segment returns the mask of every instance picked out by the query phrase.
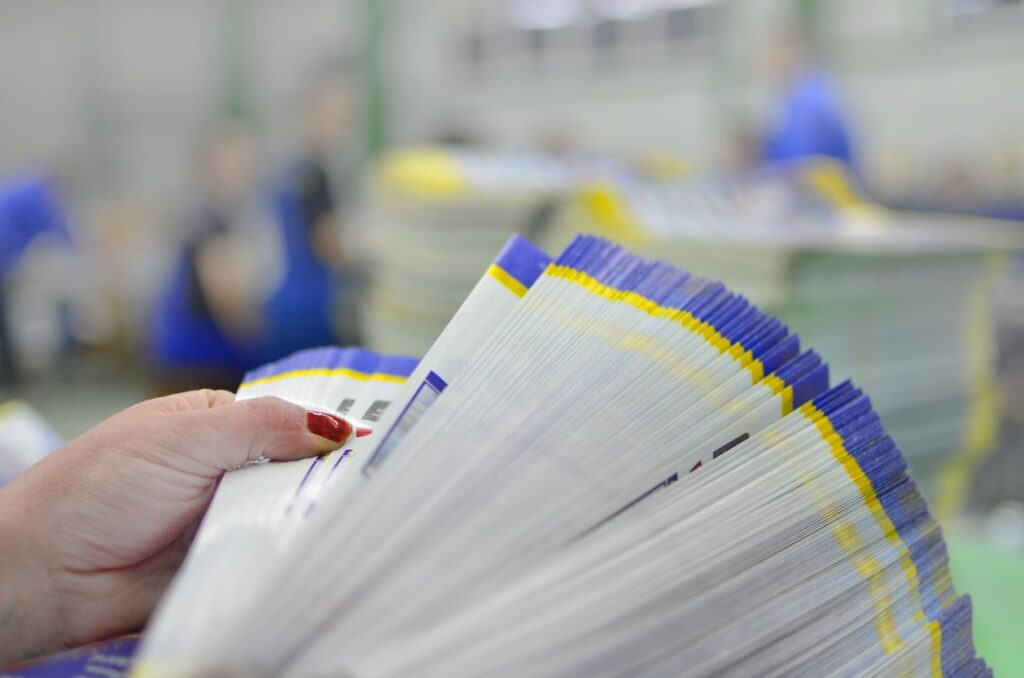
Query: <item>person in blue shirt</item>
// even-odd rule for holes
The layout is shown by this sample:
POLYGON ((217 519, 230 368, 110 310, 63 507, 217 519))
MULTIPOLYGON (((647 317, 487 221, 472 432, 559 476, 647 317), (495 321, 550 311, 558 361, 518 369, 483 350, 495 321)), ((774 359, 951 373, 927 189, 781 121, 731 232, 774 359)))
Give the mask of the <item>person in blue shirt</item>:
POLYGON ((804 34, 799 29, 785 32, 776 47, 772 64, 780 81, 782 95, 765 136, 763 148, 763 160, 768 163, 780 163, 813 156, 822 156, 837 159, 856 171, 857 163, 849 118, 836 87, 827 74, 810 59, 804 34))
POLYGON ((205 386, 234 388, 245 371, 264 360, 262 348, 266 327, 263 303, 280 282, 281 245, 272 205, 266 204, 252 175, 252 151, 246 130, 238 125, 226 125, 212 138, 204 152, 205 176, 203 201, 188 220, 186 234, 171 275, 156 302, 149 319, 149 356, 164 393, 205 386))
POLYGON ((267 330, 264 359, 269 360, 312 346, 336 343, 346 345, 361 343, 358 306, 361 273, 356 259, 348 250, 344 223, 345 182, 337 161, 343 154, 347 134, 350 130, 344 87, 332 77, 314 82, 304 109, 304 144, 301 155, 290 167, 275 198, 276 213, 281 230, 281 243, 284 254, 284 267, 280 285, 268 299, 264 308, 267 330))

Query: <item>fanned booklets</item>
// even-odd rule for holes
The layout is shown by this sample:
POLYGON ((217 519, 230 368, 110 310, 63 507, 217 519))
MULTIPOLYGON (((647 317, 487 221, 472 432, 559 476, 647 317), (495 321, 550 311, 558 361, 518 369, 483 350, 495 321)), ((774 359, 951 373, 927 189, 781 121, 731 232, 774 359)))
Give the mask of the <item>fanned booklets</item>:
POLYGON ((959 513, 973 485, 972 475, 996 443, 1000 422, 997 317, 993 304, 1002 270, 1000 253, 1024 249, 1019 227, 989 220, 891 211, 865 199, 844 167, 833 161, 814 159, 730 175, 679 182, 621 182, 581 192, 555 218, 543 244, 556 250, 580 231, 626 239, 632 251, 659 257, 694 273, 728 281, 730 286, 782 320, 828 358, 834 378, 850 377, 871 394, 876 411, 899 444, 936 515, 945 520, 959 513))
POLYGON ((973 474, 997 443, 1000 420, 996 326, 992 303, 1001 268, 998 253, 1024 249, 1019 229, 990 220, 889 210, 869 200, 845 166, 831 159, 814 158, 722 175, 649 172, 625 158, 599 158, 569 154, 554 158, 523 153, 435 148, 393 150, 374 165, 361 220, 368 245, 369 283, 362 311, 366 336, 381 350, 422 353, 445 325, 502 242, 513 232, 524 233, 552 252, 559 250, 579 231, 620 241, 637 254, 652 256, 699 275, 720 279, 784 322, 828 358, 834 379, 852 378, 871 394, 875 408, 906 456, 936 515, 945 520, 958 515, 974 485, 973 474))
POLYGON ((374 432, 321 459, 249 466, 226 475, 185 564, 143 637, 133 675, 348 676, 989 675, 972 644, 970 602, 953 590, 942 535, 866 395, 849 381, 830 387, 827 365, 783 325, 722 285, 637 256, 601 239, 580 235, 554 261, 522 239, 512 238, 420 363, 349 348, 309 351, 248 376, 238 397, 270 394, 373 423, 374 432))

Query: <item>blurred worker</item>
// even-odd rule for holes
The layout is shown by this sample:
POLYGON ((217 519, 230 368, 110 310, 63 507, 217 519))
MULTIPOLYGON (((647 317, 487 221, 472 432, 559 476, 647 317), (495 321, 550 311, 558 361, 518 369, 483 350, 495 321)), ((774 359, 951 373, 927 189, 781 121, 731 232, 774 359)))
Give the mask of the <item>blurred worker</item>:
POLYGON ((280 285, 266 305, 268 333, 268 359, 312 346, 335 343, 358 344, 361 339, 356 308, 362 274, 346 245, 340 202, 346 197, 337 188, 343 183, 338 167, 344 148, 349 121, 344 88, 333 78, 318 82, 309 96, 304 113, 304 145, 301 159, 289 170, 283 189, 275 199, 285 256, 284 271, 280 285))
POLYGON ((254 178, 252 147, 245 128, 237 123, 226 125, 213 136, 203 154, 204 201, 188 224, 188 232, 171 278, 152 312, 150 331, 151 352, 165 391, 199 387, 236 387, 244 371, 265 358, 261 349, 266 331, 263 305, 280 283, 282 249, 270 210, 262 198, 254 178))
POLYGON ((766 162, 779 162, 810 156, 825 156, 838 159, 856 171, 856 161, 848 119, 834 85, 826 73, 812 62, 805 33, 800 29, 791 29, 783 33, 775 45, 769 63, 780 86, 781 99, 765 136, 763 155, 766 162))
MULTIPOLYGON (((13 180, 0 187, 0 380, 11 381, 16 378, 18 363, 14 338, 14 329, 11 325, 11 279, 32 245, 46 237, 60 248, 71 244, 71 238, 55 182, 50 178, 42 176, 30 176, 13 180)), ((34 310, 38 313, 45 312, 41 309, 34 310)))

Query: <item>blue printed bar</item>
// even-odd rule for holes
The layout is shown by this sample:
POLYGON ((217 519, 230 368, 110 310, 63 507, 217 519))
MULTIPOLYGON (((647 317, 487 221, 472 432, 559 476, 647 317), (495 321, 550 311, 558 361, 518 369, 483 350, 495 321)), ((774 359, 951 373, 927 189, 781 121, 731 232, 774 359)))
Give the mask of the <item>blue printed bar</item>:
POLYGON ((529 288, 543 272, 552 260, 545 252, 520 236, 514 235, 508 241, 496 259, 494 263, 525 287, 529 288))

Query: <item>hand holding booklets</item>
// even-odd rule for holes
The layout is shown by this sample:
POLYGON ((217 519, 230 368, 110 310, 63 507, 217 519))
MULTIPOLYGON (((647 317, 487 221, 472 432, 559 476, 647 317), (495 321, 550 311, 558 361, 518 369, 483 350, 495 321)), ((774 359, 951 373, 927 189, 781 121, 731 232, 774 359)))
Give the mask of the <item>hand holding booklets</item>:
POLYGON ((317 461, 261 464, 228 473, 184 566, 144 636, 135 675, 432 676, 511 675, 988 675, 971 644, 970 603, 952 589, 942 536, 865 394, 848 382, 829 388, 827 366, 782 325, 721 285, 639 257, 598 238, 580 236, 554 262, 520 238, 510 241, 420 364, 354 349, 310 351, 249 375, 238 397, 270 394, 365 421, 375 432, 317 461))

